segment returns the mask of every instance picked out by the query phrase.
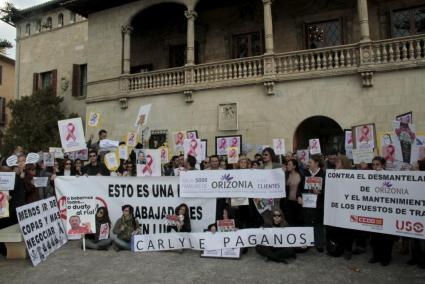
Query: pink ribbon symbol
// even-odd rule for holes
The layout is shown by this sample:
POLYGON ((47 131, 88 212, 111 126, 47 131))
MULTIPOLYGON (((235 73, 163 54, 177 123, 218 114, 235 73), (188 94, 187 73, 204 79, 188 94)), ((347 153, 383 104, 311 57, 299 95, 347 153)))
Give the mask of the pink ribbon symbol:
POLYGON ((221 149, 225 150, 226 148, 226 146, 227 142, 225 138, 222 138, 220 142, 219 149, 221 149))
POLYGON ((394 152, 395 154, 395 149, 393 145, 388 145, 386 149, 386 153, 385 160, 388 161, 393 162, 395 161, 394 152))
POLYGON ((238 145, 238 140, 235 136, 232 140, 231 148, 232 147, 237 147, 238 145))
POLYGON ((108 230, 108 226, 103 226, 103 229, 100 233, 100 234, 105 235, 107 234, 108 230))
POLYGON ((347 134, 347 141, 348 139, 347 143, 348 145, 352 145, 353 143, 352 138, 352 134, 347 134))
POLYGON ((180 132, 176 134, 176 145, 182 145, 183 143, 183 134, 180 132))
POLYGON ((75 131, 75 127, 73 123, 69 123, 67 126, 67 130, 66 141, 69 141, 71 138, 74 142, 76 139, 76 137, 74 133, 75 131))
POLYGON ((312 149, 317 149, 315 150, 319 149, 316 147, 318 147, 317 142, 317 140, 313 140, 312 143, 312 149))
POLYGON ((144 175, 147 172, 149 172, 149 175, 152 175, 152 169, 151 167, 153 163, 153 159, 151 155, 149 154, 148 153, 146 160, 147 158, 147 163, 144 168, 142 172, 143 172, 144 175))
POLYGON ((359 142, 367 142, 365 143, 369 142, 369 128, 365 125, 364 125, 361 130, 361 134, 362 132, 360 139, 359 137, 359 142))
POLYGON ((306 157, 306 153, 307 152, 303 151, 301 153, 301 159, 300 157, 301 161, 305 161, 306 157))
POLYGON ((197 155, 196 150, 197 152, 197 141, 194 139, 192 139, 190 145, 189 152, 188 150, 188 155, 190 155, 194 157, 198 156, 197 155))

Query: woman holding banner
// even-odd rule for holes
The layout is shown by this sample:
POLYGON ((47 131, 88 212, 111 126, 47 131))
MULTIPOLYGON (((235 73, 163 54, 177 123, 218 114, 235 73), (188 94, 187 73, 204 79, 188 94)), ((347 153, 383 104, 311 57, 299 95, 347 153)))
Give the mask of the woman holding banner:
POLYGON ((107 250, 110 245, 111 245, 112 241, 110 238, 110 234, 111 222, 109 216, 108 209, 105 207, 99 207, 96 213, 96 234, 88 234, 84 237, 86 237, 86 248, 98 250, 107 250))
MULTIPOLYGON (((380 262, 382 266, 387 266, 391 262, 393 245, 396 237, 392 235, 376 233, 371 233, 371 241, 370 243, 373 251, 373 255, 369 262, 370 263, 375 263, 380 262)), ((377 171, 381 171, 385 169, 386 162, 384 158, 379 156, 375 156, 372 161, 372 166, 373 170, 377 171)))
POLYGON ((175 213, 177 217, 175 225, 169 226, 167 226, 167 232, 171 232, 173 230, 176 232, 191 232, 191 224, 189 214, 189 210, 188 206, 184 203, 182 203, 175 209, 175 213))
POLYGON ((140 230, 140 226, 134 216, 134 208, 130 205, 123 205, 122 210, 123 214, 116 222, 113 229, 113 233, 116 234, 116 237, 113 237, 112 242, 116 251, 123 250, 131 250, 131 239, 132 235, 140 230))
POLYGON ((311 155, 309 162, 309 169, 305 171, 305 179, 304 188, 302 192, 302 197, 300 201, 303 205, 303 212, 304 222, 306 226, 314 226, 314 232, 315 246, 320 253, 324 251, 325 236, 323 223, 324 213, 325 176, 323 169, 324 163, 321 154, 311 155), (307 207, 307 200, 312 201, 307 207), (313 177, 316 179, 311 179, 313 177))
MULTIPOLYGON (((256 252, 262 256, 264 256, 266 261, 271 260, 276 262, 280 262, 287 263, 287 259, 293 257, 291 258, 296 258, 295 249, 288 247, 279 247, 281 248, 266 246, 259 245, 255 247, 256 252)), ((272 214, 272 219, 269 223, 272 225, 269 227, 286 227, 287 223, 284 217, 283 212, 279 209, 273 209, 272 214)))

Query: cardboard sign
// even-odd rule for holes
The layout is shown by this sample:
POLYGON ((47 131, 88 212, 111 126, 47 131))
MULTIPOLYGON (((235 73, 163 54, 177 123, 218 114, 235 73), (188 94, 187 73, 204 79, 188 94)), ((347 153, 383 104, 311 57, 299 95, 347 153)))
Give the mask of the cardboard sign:
POLYGON ((168 147, 160 147, 159 149, 160 153, 160 157, 162 165, 163 164, 165 164, 169 162, 169 152, 168 147))
POLYGON ((184 131, 177 131, 179 132, 174 132, 173 134, 174 152, 176 155, 184 152, 184 141, 186 138, 186 132, 184 131))
POLYGON ((120 145, 118 148, 119 159, 126 160, 128 159, 129 155, 129 153, 127 145, 120 145))
POLYGON ((305 150, 297 150, 297 156, 301 163, 306 164, 308 163, 309 159, 309 152, 306 148, 305 150))
POLYGON ((100 229, 99 236, 99 240, 105 240, 109 238, 110 232, 109 224, 107 223, 103 223, 105 224, 101 224, 100 229))
POLYGON ((58 124, 62 146, 65 152, 69 152, 81 150, 87 147, 85 140, 84 132, 81 118, 74 118, 70 119, 58 121, 58 124))
POLYGON ((135 132, 129 132, 127 135, 126 144, 130 147, 135 147, 137 144, 137 133, 135 132))
POLYGON ((305 178, 305 187, 303 187, 307 190, 322 190, 323 179, 321 177, 317 177, 311 176, 305 178))
POLYGON ((104 157, 104 162, 106 167, 111 171, 116 171, 119 167, 120 164, 119 159, 116 152, 109 152, 111 153, 107 153, 104 157))
POLYGON ((43 153, 43 162, 46 167, 53 167, 54 165, 54 153, 46 152, 48 153, 43 153))
POLYGON ((135 127, 143 126, 147 124, 149 115, 151 108, 152 105, 150 104, 146 104, 148 105, 142 105, 139 110, 136 120, 135 125, 135 127))
POLYGON ((235 164, 239 162, 239 158, 238 149, 237 147, 231 147, 227 149, 227 153, 228 163, 231 164, 235 164))
POLYGON ((89 195, 84 196, 74 195, 67 195, 66 198, 67 220, 67 235, 79 235, 96 233, 95 213, 96 211, 96 201, 94 197, 89 195))
POLYGON ((136 152, 136 160, 137 176, 161 176, 161 165, 160 150, 150 149, 138 149, 134 152, 136 152))
POLYGON ((46 187, 49 180, 49 178, 47 177, 34 177, 33 179, 34 185, 37 189, 38 188, 46 187))
POLYGON ((301 207, 308 208, 316 208, 317 204, 317 195, 315 194, 302 194, 303 206, 301 207))
POLYGON ((363 162, 366 163, 372 163, 372 161, 375 155, 374 150, 370 148, 367 148, 363 149, 353 149, 352 151, 354 164, 359 164, 363 162))
POLYGON ((53 153, 54 157, 55 158, 59 159, 63 159, 64 157, 64 153, 62 148, 54 147, 49 147, 49 153, 53 153))
POLYGON ((197 161, 197 163, 201 163, 202 162, 201 147, 201 140, 199 139, 185 139, 184 142, 184 155, 186 160, 188 155, 195 157, 197 161))
POLYGON ((100 119, 101 115, 100 113, 91 111, 88 116, 87 123, 88 126, 91 127, 98 127, 100 123, 100 119))
POLYGON ((0 191, 0 218, 4 218, 9 217, 9 192, 7 191, 0 191))

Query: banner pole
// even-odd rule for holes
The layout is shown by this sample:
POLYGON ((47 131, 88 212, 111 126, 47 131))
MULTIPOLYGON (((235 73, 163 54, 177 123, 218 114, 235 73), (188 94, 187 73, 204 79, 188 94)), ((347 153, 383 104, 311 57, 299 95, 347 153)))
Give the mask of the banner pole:
POLYGON ((81 235, 83 236, 83 251, 86 251, 85 235, 86 234, 81 235))

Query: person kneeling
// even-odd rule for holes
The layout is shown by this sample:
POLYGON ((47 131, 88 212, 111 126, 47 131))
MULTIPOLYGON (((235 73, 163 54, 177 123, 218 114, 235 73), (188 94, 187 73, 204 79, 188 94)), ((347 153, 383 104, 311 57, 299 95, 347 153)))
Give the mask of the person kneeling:
POLYGON ((112 241, 110 238, 110 234, 111 222, 109 216, 108 211, 106 207, 99 207, 96 213, 96 234, 88 234, 84 237, 86 237, 86 248, 90 249, 103 250, 107 250, 110 245, 111 245, 112 241))
POLYGON ((123 215, 116 222, 113 229, 113 233, 117 235, 112 238, 115 251, 124 250, 131 250, 131 238, 133 234, 140 231, 140 227, 134 216, 134 208, 130 205, 123 205, 122 208, 123 215))
MULTIPOLYGON (((256 252, 266 258, 266 261, 271 260, 273 261, 287 263, 287 259, 291 258, 296 258, 295 248, 285 247, 272 247, 259 245, 255 247, 256 252)), ((272 227, 283 227, 287 226, 283 213, 280 209, 274 209, 272 217, 273 218, 272 222, 272 227)))

